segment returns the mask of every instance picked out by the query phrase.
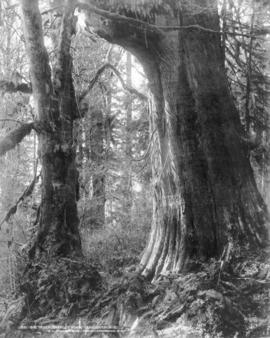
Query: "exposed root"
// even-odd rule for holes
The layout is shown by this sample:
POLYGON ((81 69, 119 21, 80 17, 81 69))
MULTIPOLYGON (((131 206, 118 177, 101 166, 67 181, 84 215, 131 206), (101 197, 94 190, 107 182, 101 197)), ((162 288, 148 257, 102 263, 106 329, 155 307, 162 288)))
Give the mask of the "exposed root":
MULTIPOLYGON (((266 337, 269 333, 268 315, 270 276, 270 264, 262 257, 256 260, 255 256, 243 259, 239 258, 232 262, 220 272, 220 262, 214 260, 210 263, 200 265, 200 271, 185 274, 161 276, 152 284, 141 276, 135 275, 125 278, 120 282, 109 289, 103 297, 99 297, 88 316, 90 320, 102 318, 103 325, 117 325, 121 327, 128 327, 132 330, 144 330, 151 325, 152 336, 155 336, 153 332, 157 333, 162 337, 170 337, 171 333, 170 329, 176 330, 180 336, 187 332, 195 337, 207 336, 212 337, 258 337, 258 331, 260 337, 266 337)), ((143 331, 145 335, 151 333, 143 331)))
MULTIPOLYGON (((165 275, 161 276, 152 283, 142 276, 135 273, 126 274, 123 278, 106 288, 101 285, 101 279, 95 268, 82 262, 65 259, 58 260, 49 264, 42 263, 29 267, 21 285, 26 295, 27 304, 24 308, 24 315, 27 319, 23 323, 44 326, 67 322, 76 326, 76 321, 79 317, 87 326, 111 327, 120 328, 119 332, 112 333, 107 337, 180 337, 189 335, 191 337, 247 337, 252 338, 269 337, 269 302, 270 268, 266 255, 262 253, 260 257, 245 254, 241 257, 234 257, 220 272, 220 261, 213 260, 207 263, 202 264, 196 263, 198 270, 183 274, 165 275)), ((96 333, 96 337, 103 337, 101 333, 96 333)))

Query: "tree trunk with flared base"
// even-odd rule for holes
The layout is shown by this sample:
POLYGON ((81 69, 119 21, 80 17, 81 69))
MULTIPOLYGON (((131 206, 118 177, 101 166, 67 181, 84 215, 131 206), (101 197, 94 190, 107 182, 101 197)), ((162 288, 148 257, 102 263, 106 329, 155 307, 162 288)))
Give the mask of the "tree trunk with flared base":
POLYGON ((169 271, 176 272, 191 268, 190 261, 195 260, 206 260, 212 257, 220 257, 226 248, 232 245, 243 247, 263 246, 267 238, 265 227, 267 212, 263 201, 257 189, 245 146, 241 138, 242 131, 238 113, 234 105, 228 88, 221 45, 221 35, 219 31, 219 19, 215 0, 200 1, 194 0, 188 3, 172 2, 171 8, 155 15, 155 22, 161 22, 171 26, 183 26, 182 29, 147 30, 125 22, 125 30, 121 21, 113 21, 106 28, 98 26, 97 32, 110 41, 119 44, 133 53, 142 64, 149 81, 154 103, 153 128, 156 128, 158 136, 152 161, 153 167, 154 202, 152 227, 148 244, 141 260, 140 272, 150 277, 169 271))

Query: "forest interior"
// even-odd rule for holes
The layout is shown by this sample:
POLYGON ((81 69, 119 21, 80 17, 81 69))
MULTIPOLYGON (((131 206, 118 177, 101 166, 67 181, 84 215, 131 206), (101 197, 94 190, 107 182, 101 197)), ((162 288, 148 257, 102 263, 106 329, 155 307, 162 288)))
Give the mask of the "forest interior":
POLYGON ((270 0, 0 0, 0 184, 0 337, 181 337, 185 338, 248 337, 253 338, 270 337, 270 249, 269 244, 270 214, 270 0))

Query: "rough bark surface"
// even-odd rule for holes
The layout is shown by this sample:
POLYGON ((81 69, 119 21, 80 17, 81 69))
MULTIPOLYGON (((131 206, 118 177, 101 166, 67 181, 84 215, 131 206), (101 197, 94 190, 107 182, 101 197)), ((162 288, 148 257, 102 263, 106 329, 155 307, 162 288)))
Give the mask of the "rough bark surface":
MULTIPOLYGON (((234 105, 227 85, 216 0, 201 1, 194 0, 187 2, 174 1, 161 12, 156 11, 150 23, 162 24, 162 27, 182 25, 183 29, 153 29, 153 25, 148 29, 130 21, 130 25, 119 20, 112 20, 105 26, 96 20, 96 30, 99 35, 114 43, 119 44, 134 54, 141 61, 148 79, 153 98, 153 110, 152 125, 158 130, 153 161, 154 195, 153 222, 148 244, 141 261, 141 272, 150 277, 168 271, 177 272, 192 268, 191 262, 198 259, 203 260, 213 257, 219 257, 232 246, 259 246, 264 244, 267 238, 265 227, 267 211, 256 186, 245 146, 241 141, 242 130, 238 113, 234 105)), ((134 13, 119 5, 116 10, 140 19, 134 13)), ((142 18, 149 21, 149 17, 142 18)))

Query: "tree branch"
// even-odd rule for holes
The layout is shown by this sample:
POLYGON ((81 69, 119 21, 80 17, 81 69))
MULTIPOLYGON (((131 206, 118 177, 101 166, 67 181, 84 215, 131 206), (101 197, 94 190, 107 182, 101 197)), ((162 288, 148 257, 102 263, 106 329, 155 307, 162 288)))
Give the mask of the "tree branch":
POLYGON ((249 37, 253 36, 254 38, 254 35, 249 34, 241 33, 226 31, 217 31, 200 25, 194 24, 195 25, 179 26, 181 25, 171 26, 159 26, 161 25, 155 26, 158 28, 164 31, 173 30, 179 30, 184 29, 182 30, 194 29, 203 31, 217 34, 221 35, 225 34, 233 36, 239 36, 251 38, 249 37))
POLYGON ((147 96, 140 92, 136 89, 135 88, 130 86, 126 84, 121 75, 121 74, 117 68, 112 65, 113 64, 108 63, 107 66, 107 68, 109 68, 113 71, 120 81, 122 86, 124 89, 132 94, 136 95, 138 97, 142 100, 146 101, 148 100, 147 96))
POLYGON ((60 9, 64 8, 63 7, 63 5, 58 5, 60 6, 56 6, 48 9, 41 12, 41 15, 44 15, 57 10, 60 9))
POLYGON ((172 26, 165 26, 150 24, 144 21, 137 19, 118 14, 119 13, 112 13, 108 11, 98 8, 90 4, 82 3, 80 1, 77 5, 80 9, 95 13, 96 14, 113 21, 116 21, 126 23, 135 26, 139 29, 156 33, 163 35, 165 31, 172 30, 191 29, 195 29, 222 35, 225 34, 234 36, 238 36, 251 37, 251 34, 238 33, 226 31, 227 32, 217 31, 213 30, 203 26, 194 24, 195 25, 182 26, 178 25, 172 26))
POLYGON ((35 166, 35 170, 34 177, 32 181, 29 186, 25 189, 21 196, 20 196, 16 202, 9 210, 5 216, 0 223, 0 231, 1 229, 1 228, 4 223, 9 221, 10 217, 16 213, 19 203, 21 202, 26 198, 31 195, 34 189, 35 185, 38 180, 40 176, 40 173, 37 177, 37 167, 38 161, 36 161, 35 166))
POLYGON ((33 123, 23 124, 18 128, 12 131, 6 136, 0 140, 0 156, 2 156, 8 151, 12 149, 23 140, 23 138, 31 132, 34 127, 34 123, 32 122, 33 123))
POLYGON ((123 22, 124 23, 129 24, 138 28, 141 30, 148 31, 155 33, 158 33, 159 35, 163 35, 162 29, 161 31, 158 26, 150 24, 144 21, 137 19, 118 14, 119 13, 113 13, 96 7, 90 4, 86 3, 79 2, 77 5, 80 9, 95 13, 96 14, 113 21, 123 22))
POLYGON ((0 91, 4 92, 5 93, 14 93, 19 92, 29 94, 33 93, 32 92, 32 88, 26 83, 16 84, 13 82, 6 81, 4 80, 0 80, 0 91))
POLYGON ((9 122, 20 123, 18 124, 24 125, 25 123, 21 121, 13 119, 7 118, 3 119, 0 119, 0 122, 9 122))
POLYGON ((113 71, 120 81, 123 88, 124 89, 134 95, 138 96, 141 100, 146 101, 148 100, 147 96, 140 92, 136 89, 133 87, 128 86, 123 79, 120 72, 119 71, 116 67, 109 63, 106 63, 98 69, 95 75, 91 81, 87 89, 84 91, 82 93, 79 97, 79 102, 81 102, 88 94, 92 89, 100 77, 106 69, 110 69, 113 71))

